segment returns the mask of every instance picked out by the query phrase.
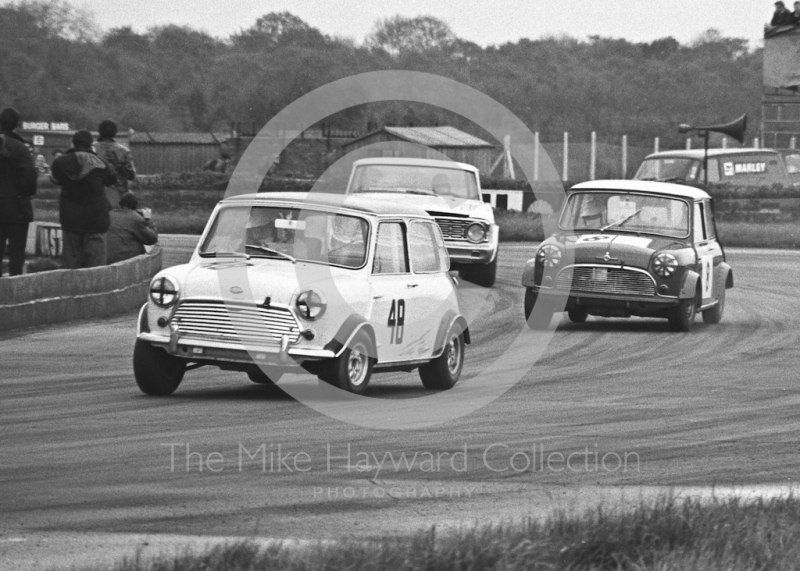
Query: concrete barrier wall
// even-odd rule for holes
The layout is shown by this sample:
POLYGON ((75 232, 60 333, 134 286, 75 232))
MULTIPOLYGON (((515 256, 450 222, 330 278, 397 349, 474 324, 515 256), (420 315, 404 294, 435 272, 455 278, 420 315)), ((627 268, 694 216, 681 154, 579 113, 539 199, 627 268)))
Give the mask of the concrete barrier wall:
POLYGON ((0 331, 4 331, 83 319, 102 318, 131 311, 140 307, 147 300, 149 281, 162 267, 162 249, 157 246, 149 253, 108 266, 75 270, 57 270, 11 277, 0 278, 0 331))

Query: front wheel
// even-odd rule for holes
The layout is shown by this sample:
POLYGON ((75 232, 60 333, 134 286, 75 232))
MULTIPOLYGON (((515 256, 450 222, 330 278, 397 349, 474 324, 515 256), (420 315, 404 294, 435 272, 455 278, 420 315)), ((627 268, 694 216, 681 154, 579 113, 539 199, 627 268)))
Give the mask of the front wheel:
POLYGON ((696 296, 692 298, 680 300, 678 305, 670 309, 668 317, 670 327, 673 331, 680 332, 689 332, 693 327, 696 315, 697 305, 696 296))
POLYGON ((702 316, 704 323, 711 324, 718 324, 722 320, 725 303, 726 290, 723 289, 716 305, 702 312, 702 316))
POLYGON ((419 375, 425 388, 431 390, 447 390, 451 388, 458 382, 463 368, 465 343, 463 334, 460 330, 456 329, 449 332, 441 355, 419 368, 419 375))
POLYGON ((475 284, 481 287, 490 288, 495 284, 499 255, 495 255, 495 259, 491 263, 484 265, 473 265, 459 272, 462 278, 475 284))
POLYGON ((371 357, 375 352, 371 339, 367 333, 361 330, 354 337, 343 351, 340 356, 331 361, 329 370, 322 372, 319 376, 323 380, 355 394, 362 395, 366 390, 370 380, 375 359, 371 357))
POLYGON ((247 372, 248 377, 253 383, 265 385, 275 385, 280 379, 282 375, 280 372, 269 371, 268 374, 259 369, 257 370, 247 372))
POLYGON ((172 356, 163 349, 152 345, 148 342, 137 339, 135 343, 133 357, 133 366, 135 379, 140 390, 146 394, 156 396, 166 396, 172 394, 178 387, 183 379, 187 364, 186 360, 172 356))
POLYGON ((548 327, 552 319, 554 312, 554 308, 542 302, 536 303, 538 297, 533 288, 526 288, 524 304, 524 311, 526 320, 528 327, 534 330, 543 330, 548 327))

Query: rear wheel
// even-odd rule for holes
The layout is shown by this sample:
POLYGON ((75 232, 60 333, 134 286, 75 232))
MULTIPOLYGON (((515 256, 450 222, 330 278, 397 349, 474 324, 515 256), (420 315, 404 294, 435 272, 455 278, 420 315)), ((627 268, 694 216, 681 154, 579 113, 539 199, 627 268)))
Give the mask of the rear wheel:
POLYGON ((671 330, 678 332, 689 332, 693 327, 696 315, 697 305, 697 296, 692 298, 680 300, 678 305, 670 309, 668 318, 671 330))
POLYGON ((718 324, 722 319, 724 310, 726 290, 723 289, 716 305, 703 311, 702 314, 703 321, 708 324, 718 324))
POLYGON ((548 327, 552 319, 555 309, 543 302, 536 303, 537 299, 537 295, 532 288, 526 288, 524 307, 525 316, 528 327, 534 330, 542 330, 548 327))
POLYGON ((425 388, 431 390, 447 390, 453 387, 459 379, 463 368, 465 343, 462 332, 458 328, 449 332, 441 355, 419 368, 419 375, 425 388))
POLYGON ((133 356, 133 366, 135 379, 140 390, 146 394, 156 396, 166 396, 172 394, 179 386, 184 376, 187 364, 186 360, 172 356, 163 349, 152 345, 148 342, 136 339, 133 356))

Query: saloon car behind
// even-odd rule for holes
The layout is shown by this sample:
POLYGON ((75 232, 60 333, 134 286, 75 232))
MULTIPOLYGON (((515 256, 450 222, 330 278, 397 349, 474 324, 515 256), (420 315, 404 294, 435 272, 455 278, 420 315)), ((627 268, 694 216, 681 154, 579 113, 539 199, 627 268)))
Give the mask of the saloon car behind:
POLYGON ((674 331, 690 331, 699 311, 706 323, 717 323, 722 319, 727 289, 733 287, 733 274, 717 236, 711 198, 703 191, 693 187, 668 183, 622 180, 583 182, 571 189, 558 221, 558 231, 541 244, 534 258, 528 261, 523 272, 522 283, 526 288, 524 309, 528 325, 533 329, 547 328, 555 310, 564 308, 572 322, 584 322, 589 315, 607 317, 665 317, 674 331))
POLYGON ((426 389, 450 389, 460 377, 469 336, 467 324, 459 310, 454 281, 448 273, 449 260, 437 223, 422 209, 361 196, 309 195, 302 193, 265 193, 228 198, 217 206, 189 263, 161 271, 151 282, 148 302, 141 309, 133 359, 135 379, 143 393, 166 396, 176 390, 187 370, 207 365, 246 373, 253 382, 271 385, 287 372, 310 372, 327 382, 357 394, 365 392, 373 371, 417 370, 426 389))

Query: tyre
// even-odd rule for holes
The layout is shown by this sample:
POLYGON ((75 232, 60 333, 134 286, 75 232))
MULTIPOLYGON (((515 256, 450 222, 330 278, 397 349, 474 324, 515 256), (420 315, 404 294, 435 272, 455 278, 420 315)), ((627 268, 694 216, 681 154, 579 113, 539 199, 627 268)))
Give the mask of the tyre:
POLYGON ((670 309, 668 318, 670 327, 673 331, 680 332, 687 332, 691 331, 695 321, 697 305, 697 295, 693 298, 680 300, 678 305, 670 309))
POLYGON ((166 396, 172 394, 178 387, 183 379, 188 361, 172 356, 161 348, 153 346, 149 343, 136 339, 133 356, 133 366, 135 379, 140 390, 146 394, 156 396, 166 396))
POLYGON ((342 389, 359 395, 364 394, 370 380, 375 359, 369 356, 375 354, 373 344, 368 334, 361 329, 348 344, 339 357, 332 360, 330 364, 331 368, 319 375, 322 380, 330 383, 342 389))
POLYGON ((498 255, 496 255, 494 261, 485 265, 474 265, 464 269, 460 273, 462 278, 475 284, 481 287, 489 288, 495 285, 498 261, 498 255))
POLYGON ((713 307, 705 310, 702 312, 702 316, 704 323, 711 324, 718 324, 722 320, 725 303, 726 290, 723 289, 717 304, 713 307))
POLYGON ((419 367, 419 375, 425 388, 431 390, 447 390, 453 387, 459 379, 463 368, 465 344, 463 334, 459 328, 455 328, 448 333, 442 355, 419 367))
POLYGON ((584 323, 587 319, 588 313, 582 309, 578 308, 573 308, 575 309, 568 310, 568 317, 571 322, 578 323, 584 323))
POLYGON ((247 373, 248 377, 253 383, 265 385, 275 385, 280 379, 283 373, 270 371, 268 374, 259 369, 247 373))
POLYGON ((526 288, 524 307, 525 316, 528 327, 534 330, 542 330, 548 327, 552 319, 554 312, 553 308, 543 303, 536 304, 537 296, 532 288, 526 288))

